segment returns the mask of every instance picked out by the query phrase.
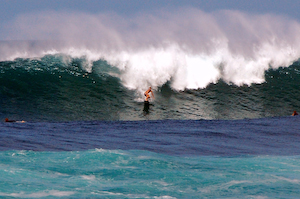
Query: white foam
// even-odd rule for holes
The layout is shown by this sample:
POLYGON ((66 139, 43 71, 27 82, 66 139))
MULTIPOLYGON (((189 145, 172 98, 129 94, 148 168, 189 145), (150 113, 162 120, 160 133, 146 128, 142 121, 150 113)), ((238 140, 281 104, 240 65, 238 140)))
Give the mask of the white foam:
POLYGON ((94 180, 97 178, 93 175, 81 175, 82 178, 86 180, 94 180))
POLYGON ((42 45, 37 48, 33 48, 26 44, 20 48, 13 48, 6 45, 0 48, 0 59, 4 60, 19 57, 34 57, 49 54, 63 53, 75 58, 84 58, 88 61, 82 67, 88 72, 93 71, 92 62, 103 58, 121 71, 120 78, 126 88, 138 91, 140 98, 147 87, 151 86, 155 89, 167 82, 171 82, 171 87, 176 90, 205 88, 208 84, 217 82, 221 79, 230 84, 240 85, 264 82, 264 74, 270 67, 275 69, 281 66, 286 67, 300 58, 300 24, 296 21, 285 17, 267 14, 262 15, 248 14, 236 11, 222 11, 207 13, 197 9, 188 8, 174 12, 170 11, 164 11, 154 14, 148 13, 130 18, 122 16, 107 14, 100 14, 45 12, 21 15, 17 17, 11 23, 12 30, 16 30, 7 37, 11 39, 22 37, 26 39, 53 39, 63 41, 57 47, 42 45))
POLYGON ((300 184, 300 180, 298 179, 293 179, 280 176, 271 175, 274 177, 279 180, 286 181, 290 183, 299 184, 300 184))
POLYGON ((167 196, 158 196, 160 197, 155 196, 154 198, 159 199, 176 199, 176 197, 169 196, 165 195, 167 196))
POLYGON ((71 191, 66 191, 50 190, 51 191, 46 191, 38 192, 27 194, 25 192, 15 193, 6 193, 0 192, 0 196, 14 197, 27 198, 32 198, 47 197, 51 196, 64 197, 69 196, 75 194, 75 192, 71 191))

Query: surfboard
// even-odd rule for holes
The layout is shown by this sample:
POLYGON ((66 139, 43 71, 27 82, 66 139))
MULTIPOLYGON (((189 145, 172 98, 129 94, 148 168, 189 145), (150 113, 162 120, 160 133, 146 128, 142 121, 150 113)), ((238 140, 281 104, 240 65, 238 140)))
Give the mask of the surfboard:
POLYGON ((149 105, 150 107, 149 101, 144 101, 144 107, 143 111, 145 112, 149 112, 149 105))

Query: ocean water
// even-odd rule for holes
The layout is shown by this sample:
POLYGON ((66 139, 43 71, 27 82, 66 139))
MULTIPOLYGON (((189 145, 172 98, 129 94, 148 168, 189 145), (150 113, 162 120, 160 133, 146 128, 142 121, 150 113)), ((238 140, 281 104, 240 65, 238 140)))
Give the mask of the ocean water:
POLYGON ((12 61, 0 61, 0 79, 1 105, 0 118, 12 118, 16 120, 35 121, 81 121, 104 120, 136 120, 193 119, 237 119, 271 117, 291 115, 293 111, 300 109, 300 100, 299 81, 300 65, 298 60, 288 67, 282 67, 276 70, 272 69, 267 70, 265 74, 265 82, 261 84, 244 85, 240 86, 226 83, 221 79, 216 83, 211 83, 205 88, 177 90, 172 88, 172 84, 169 80, 154 88, 155 99, 151 103, 150 114, 143 114, 144 98, 143 93, 147 88, 143 90, 127 88, 124 84, 125 72, 101 59, 92 63, 91 72, 87 71, 86 58, 73 58, 67 55, 59 54, 55 55, 46 55, 40 58, 18 58, 12 61))
POLYGON ((0 128, 0 163, 0 197, 5 198, 298 198, 300 193, 299 187, 300 181, 300 153, 299 117, 288 116, 258 119, 228 120, 162 120, 140 121, 40 122, 12 123, 1 123, 0 128))
POLYGON ((50 54, 39 58, 17 58, 13 60, 0 62, 1 106, 0 115, 3 121, 0 125, 0 198, 7 198, 298 198, 300 194, 299 188, 300 180, 300 136, 299 132, 300 124, 298 116, 290 116, 293 111, 300 109, 299 76, 300 66, 297 61, 288 67, 266 70, 264 83, 238 86, 221 80, 204 88, 176 90, 169 81, 153 89, 155 98, 151 100, 149 110, 145 112, 142 94, 138 89, 131 89, 125 86, 121 70, 102 59, 92 62, 92 71, 87 71, 86 58, 76 58, 62 54, 50 54), (5 117, 17 122, 8 123, 4 122, 5 117))
POLYGON ((0 41, 0 121, 0 198, 152 198, 157 199, 208 198, 300 198, 300 116, 291 116, 294 110, 300 112, 300 56, 299 23, 294 20, 274 15, 252 15, 234 11, 223 11, 208 13, 193 8, 179 11, 123 17, 106 13, 98 14, 42 12, 18 16, 10 22, 11 37, 25 39, 0 41), (145 110, 143 94, 151 86, 155 95, 150 100, 149 110, 145 110), (6 118, 15 122, 4 122, 6 118))
POLYGON ((297 79, 298 64, 275 71, 268 71, 266 76, 273 76, 268 83, 246 87, 227 85, 222 82, 201 90, 187 90, 180 92, 173 91, 167 84, 155 91, 155 101, 151 102, 149 112, 143 112, 143 102, 133 101, 134 92, 123 87, 118 79, 109 75, 85 74, 78 68, 67 69, 35 68, 36 60, 21 60, 2 62, 1 91, 1 116, 20 121, 13 123, 0 123, 0 173, 0 197, 5 198, 298 198, 300 194, 299 188, 300 180, 300 132, 300 118, 289 116, 292 111, 297 108, 296 97, 298 81, 288 77, 289 83, 280 84, 287 77, 286 70, 294 72, 293 77, 297 79), (210 98, 212 107, 202 110, 199 106, 210 98), (286 89, 295 88, 288 96, 282 96, 282 86, 286 89), (28 68, 12 66, 20 62, 28 64, 28 68), (268 92, 274 96, 265 98, 268 92), (264 109, 258 104, 265 104, 264 109), (208 110, 213 112, 203 115, 208 110), (200 102, 192 102, 198 98, 200 102), (279 106, 271 108, 275 103, 279 106))

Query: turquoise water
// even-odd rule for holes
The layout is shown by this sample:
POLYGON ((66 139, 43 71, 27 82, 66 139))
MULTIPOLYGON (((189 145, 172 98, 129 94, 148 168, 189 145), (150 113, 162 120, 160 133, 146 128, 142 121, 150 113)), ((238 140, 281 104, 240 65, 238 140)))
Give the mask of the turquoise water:
POLYGON ((84 151, 58 152, 10 151, 5 151, 0 153, 1 165, 0 176, 0 196, 10 198, 38 198, 42 197, 83 198, 298 198, 300 194, 299 186, 300 182, 300 161, 299 156, 243 156, 229 157, 207 156, 196 157, 192 156, 172 156, 140 150, 113 150, 96 149, 84 151))

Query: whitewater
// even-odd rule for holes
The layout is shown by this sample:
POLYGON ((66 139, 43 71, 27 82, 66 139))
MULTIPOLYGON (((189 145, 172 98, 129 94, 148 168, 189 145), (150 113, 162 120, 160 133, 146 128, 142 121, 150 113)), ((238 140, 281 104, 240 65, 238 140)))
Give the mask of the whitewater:
POLYGON ((72 13, 48 12, 29 14, 17 17, 11 22, 9 30, 16 29, 6 39, 13 38, 31 40, 43 40, 35 43, 23 41, 18 44, 2 43, 0 51, 2 61, 18 58, 24 58, 41 57, 48 54, 64 54, 77 58, 86 58, 84 69, 88 72, 92 72, 92 62, 103 59, 121 71, 120 78, 123 85, 129 89, 137 90, 140 94, 151 84, 155 89, 170 81, 172 89, 177 90, 204 88, 211 83, 216 83, 221 79, 227 83, 240 86, 264 82, 264 74, 266 70, 289 66, 300 57, 299 41, 300 24, 295 20, 269 14, 261 15, 253 15, 242 13, 238 11, 221 11, 208 13, 195 9, 184 9, 171 12, 162 11, 154 14, 149 13, 126 18, 115 14, 100 14, 90 15, 83 13, 72 13))
POLYGON ((114 13, 89 14, 81 12, 67 12, 47 11, 18 15, 6 24, 5 40, 0 41, 0 108, 0 173, 0 198, 182 198, 299 198, 300 169, 299 154, 299 116, 290 116, 295 111, 300 112, 300 36, 300 23, 294 19, 273 14, 257 14, 228 10, 205 12, 198 9, 187 8, 136 14, 124 17, 114 13), (149 110, 144 109, 144 92, 150 85, 153 89, 155 98, 151 98, 149 110), (4 122, 5 117, 16 122, 4 122))

